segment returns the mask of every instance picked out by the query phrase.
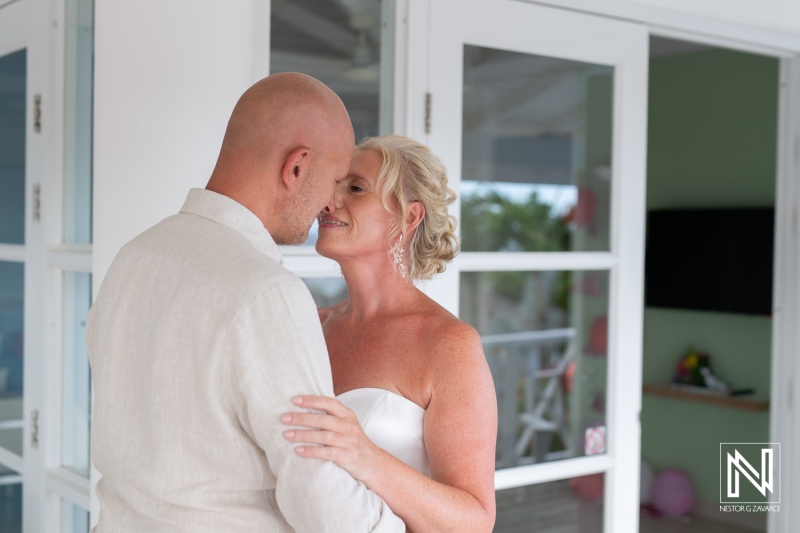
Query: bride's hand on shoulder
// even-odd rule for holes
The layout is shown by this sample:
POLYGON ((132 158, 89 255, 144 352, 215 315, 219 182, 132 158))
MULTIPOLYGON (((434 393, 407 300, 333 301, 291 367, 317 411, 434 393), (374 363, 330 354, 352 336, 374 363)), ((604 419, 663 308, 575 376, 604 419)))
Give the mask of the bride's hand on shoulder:
POLYGON ((336 399, 322 396, 302 395, 291 399, 297 406, 323 412, 292 412, 281 415, 281 422, 291 426, 298 426, 309 429, 289 429, 284 432, 284 437, 291 442, 310 444, 306 446, 299 446, 294 450, 302 457, 331 460, 351 474, 354 478, 366 482, 376 467, 376 462, 382 450, 373 444, 365 434, 354 412, 336 399))

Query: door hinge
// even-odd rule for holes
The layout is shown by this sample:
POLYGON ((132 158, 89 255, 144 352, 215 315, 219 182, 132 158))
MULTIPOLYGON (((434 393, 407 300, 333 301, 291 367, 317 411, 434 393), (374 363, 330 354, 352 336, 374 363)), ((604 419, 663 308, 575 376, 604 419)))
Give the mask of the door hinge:
POLYGON ((33 128, 35 133, 41 133, 41 94, 35 94, 34 99, 33 128))
POLYGON ((432 97, 432 93, 426 93, 425 98, 425 111, 424 130, 426 134, 430 134, 431 130, 431 115, 432 97))
POLYGON ((39 222, 41 217, 41 188, 39 183, 33 185, 33 222, 39 222))
POLYGON ((38 416, 38 410, 33 410, 31 413, 31 448, 38 448, 39 435, 38 416))

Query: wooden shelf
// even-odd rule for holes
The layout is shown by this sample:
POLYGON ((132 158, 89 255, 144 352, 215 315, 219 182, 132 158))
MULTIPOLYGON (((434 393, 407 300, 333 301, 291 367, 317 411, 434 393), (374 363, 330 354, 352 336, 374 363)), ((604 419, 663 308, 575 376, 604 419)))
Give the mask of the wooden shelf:
POLYGON ((765 411, 769 410, 769 401, 745 396, 725 396, 711 393, 695 392, 678 388, 674 388, 667 385, 643 384, 643 392, 647 394, 665 397, 680 399, 738 409, 753 411, 765 411))

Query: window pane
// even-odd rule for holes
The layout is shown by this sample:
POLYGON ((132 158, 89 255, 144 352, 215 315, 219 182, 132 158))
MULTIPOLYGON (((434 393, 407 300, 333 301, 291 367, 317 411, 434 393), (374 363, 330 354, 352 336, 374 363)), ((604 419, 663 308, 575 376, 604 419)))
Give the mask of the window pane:
POLYGON ((89 512, 82 508, 75 505, 68 501, 61 499, 61 533, 89 533, 89 512))
POLYGON ((61 463, 64 467, 88 478, 89 474, 90 411, 91 401, 90 371, 85 340, 86 321, 91 301, 91 278, 90 274, 66 272, 63 275, 63 306, 62 389, 62 421, 61 463))
POLYGON ((66 0, 65 84, 64 187, 64 210, 63 241, 69 243, 91 243, 92 197, 92 150, 93 86, 93 0, 66 0))
POLYGON ((318 239, 319 233, 318 219, 315 219, 313 223, 311 228, 310 228, 308 237, 304 245, 307 246, 315 246, 318 239))
POLYGON ((0 243, 13 244, 24 244, 25 235, 25 144, 26 122, 26 49, 0 57, 0 82, 2 86, 0 93, 0 243))
POLYGON ((467 45, 464 49, 461 215, 463 251, 588 251, 609 250, 611 150, 613 67, 467 45))
POLYGON ((19 263, 0 262, 0 446, 22 456, 23 380, 24 365, 23 350, 24 273, 24 265, 19 263))
POLYGON ((316 304, 319 308, 332 306, 345 300, 349 297, 346 284, 344 278, 304 278, 303 280, 309 289, 316 304))
POLYGON ((595 474, 523 487, 496 491, 497 515, 494 533, 526 533, 530 532, 545 533, 603 533, 603 509, 602 502, 604 473, 595 474))
POLYGON ((461 274, 460 317, 474 326, 481 335, 485 352, 495 383, 498 400, 499 422, 497 448, 497 469, 505 468, 605 452, 605 415, 607 362, 606 353, 608 299, 608 273, 587 271, 529 271, 525 272, 467 272, 461 274))
POLYGON ((363 138, 391 132, 393 68, 394 0, 271 0, 270 72, 296 71, 310 75, 324 82, 340 96, 348 109, 353 125, 357 141, 363 138))
POLYGON ((4 533, 22 533, 22 486, 19 475, 15 472, 0 466, 0 530, 4 533))

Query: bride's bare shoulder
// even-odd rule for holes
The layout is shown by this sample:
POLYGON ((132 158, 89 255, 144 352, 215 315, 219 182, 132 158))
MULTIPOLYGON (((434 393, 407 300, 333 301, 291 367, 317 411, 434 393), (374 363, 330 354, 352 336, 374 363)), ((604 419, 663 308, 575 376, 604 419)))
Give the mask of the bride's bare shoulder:
POLYGON ((447 361, 446 365, 451 364, 457 360, 465 357, 469 359, 474 358, 483 359, 483 354, 480 336, 476 330, 469 324, 461 320, 437 303, 433 302, 427 308, 420 323, 425 331, 421 337, 427 345, 426 353, 438 355, 437 359, 447 361))
POLYGON ((433 349, 437 351, 443 351, 451 353, 469 353, 474 355, 482 352, 480 336, 476 330, 469 324, 451 315, 449 316, 441 316, 436 320, 432 322, 435 329, 429 337, 433 349))
POLYGON ((425 322, 431 330, 427 338, 431 344, 445 347, 457 345, 462 349, 466 348, 472 351, 481 346, 480 336, 473 326, 461 320, 439 304, 431 300, 425 314, 425 322))

